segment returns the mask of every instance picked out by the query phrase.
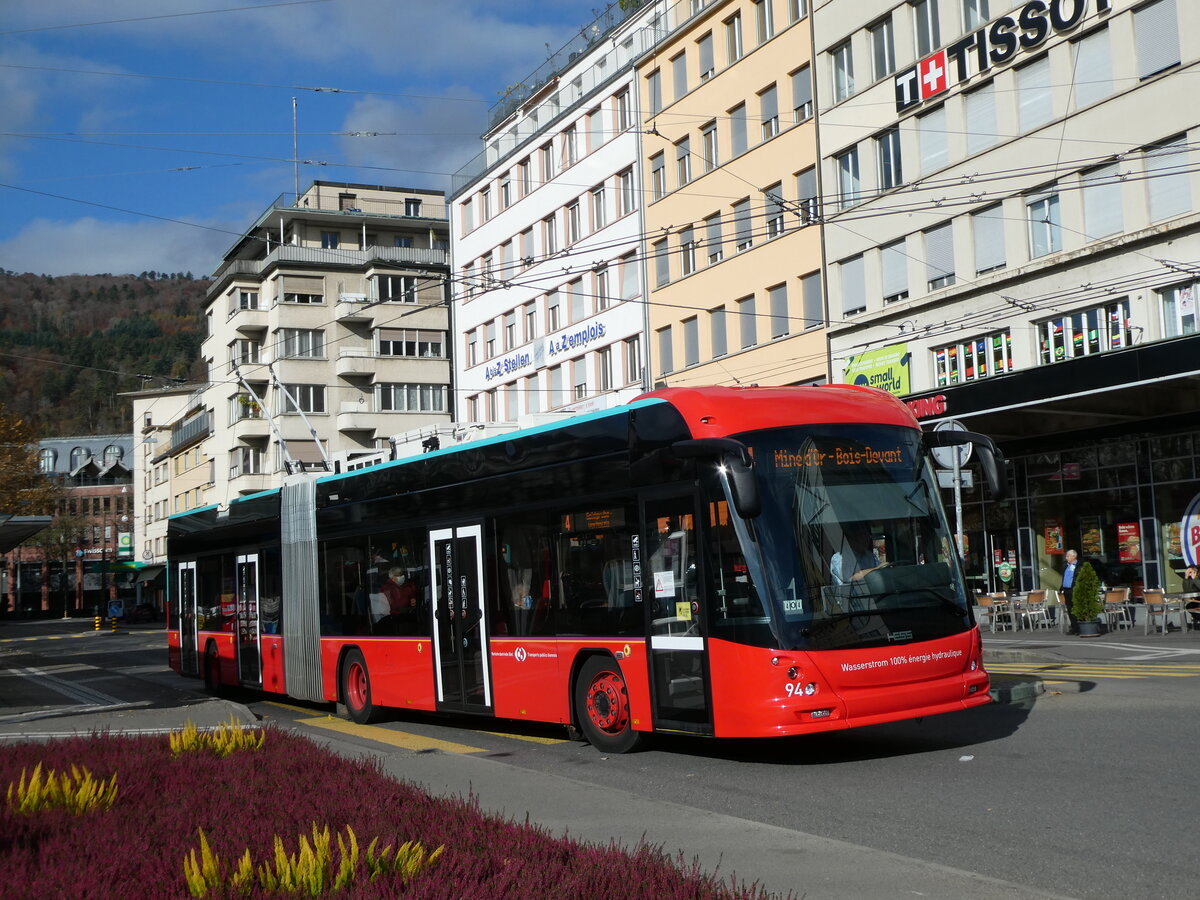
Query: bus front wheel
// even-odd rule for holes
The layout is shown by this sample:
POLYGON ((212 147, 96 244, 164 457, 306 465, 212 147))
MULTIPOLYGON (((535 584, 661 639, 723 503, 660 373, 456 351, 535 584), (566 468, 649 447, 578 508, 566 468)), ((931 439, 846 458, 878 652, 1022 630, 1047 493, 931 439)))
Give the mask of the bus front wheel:
POLYGON ((575 706, 580 729, 587 741, 602 752, 623 753, 637 749, 643 742, 644 736, 632 728, 627 687, 620 669, 610 657, 595 656, 587 660, 580 670, 575 686, 575 706))
POLYGON ((350 719, 359 724, 368 724, 378 719, 379 711, 373 704, 370 677, 364 658, 359 650, 350 650, 343 661, 341 676, 341 694, 350 719))

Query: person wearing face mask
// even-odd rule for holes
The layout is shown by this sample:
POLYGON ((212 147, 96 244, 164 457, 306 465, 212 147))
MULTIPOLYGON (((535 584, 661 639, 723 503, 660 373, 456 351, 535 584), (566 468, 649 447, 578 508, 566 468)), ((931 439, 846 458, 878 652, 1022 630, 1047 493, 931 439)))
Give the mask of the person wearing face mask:
POLYGON ((381 591, 388 600, 391 615, 396 615, 409 612, 417 605, 417 593, 415 584, 408 579, 404 568, 396 566, 389 569, 387 579, 381 587, 381 591))

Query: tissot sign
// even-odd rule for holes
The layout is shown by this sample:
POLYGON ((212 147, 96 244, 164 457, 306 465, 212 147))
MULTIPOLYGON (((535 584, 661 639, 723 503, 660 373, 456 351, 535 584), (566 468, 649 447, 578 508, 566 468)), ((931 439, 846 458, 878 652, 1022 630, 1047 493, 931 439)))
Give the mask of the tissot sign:
POLYGON ((1110 13, 1112 0, 1031 0, 1012 14, 998 18, 982 28, 924 59, 915 66, 895 76, 896 108, 901 112, 939 95, 971 77, 1012 61, 1019 53, 1039 48, 1053 34, 1071 30, 1082 21, 1094 4, 1097 15, 1110 13))

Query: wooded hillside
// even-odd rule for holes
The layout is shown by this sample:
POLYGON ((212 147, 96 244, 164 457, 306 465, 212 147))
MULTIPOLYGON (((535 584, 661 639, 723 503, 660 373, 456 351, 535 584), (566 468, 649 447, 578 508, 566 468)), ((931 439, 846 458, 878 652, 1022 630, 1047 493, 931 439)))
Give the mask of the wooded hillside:
POLYGON ((24 419, 37 437, 126 432, 132 429, 130 402, 117 393, 166 386, 169 378, 191 381, 205 378, 198 354, 203 334, 203 304, 208 281, 193 279, 191 274, 144 272, 139 275, 76 275, 56 277, 0 271, 0 397, 8 414, 24 419))

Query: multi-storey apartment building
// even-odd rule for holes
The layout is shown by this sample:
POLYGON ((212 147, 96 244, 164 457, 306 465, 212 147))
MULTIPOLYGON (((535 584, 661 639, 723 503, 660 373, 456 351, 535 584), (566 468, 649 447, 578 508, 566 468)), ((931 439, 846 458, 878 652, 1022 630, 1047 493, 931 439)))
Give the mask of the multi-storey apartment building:
POLYGON ((643 389, 645 315, 642 252, 642 189, 637 167, 638 119, 633 64, 661 32, 667 4, 659 1, 625 12, 614 4, 524 82, 512 86, 492 112, 483 152, 456 174, 452 191, 459 417, 464 422, 503 422, 538 413, 599 408, 623 402, 643 389))
POLYGON ((822 289, 820 228, 816 225, 817 143, 812 86, 810 25, 806 0, 723 0, 675 5, 681 20, 637 65, 642 115, 641 169, 648 191, 644 226, 648 243, 650 356, 653 380, 676 386, 707 384, 796 384, 824 382, 827 375, 824 293, 822 289))
POLYGON ((315 181, 300 197, 280 196, 232 246, 214 275, 206 303, 207 335, 201 346, 209 380, 187 396, 164 432, 155 416, 150 427, 159 441, 145 468, 156 479, 166 462, 170 514, 276 486, 287 471, 325 466, 386 450, 393 436, 449 423, 451 380, 447 291, 449 233, 443 194, 435 191, 315 181))
POLYGON ((1056 587, 1064 550, 1072 547, 1097 563, 1109 584, 1178 587, 1181 568, 1196 555, 1191 527, 1200 441, 1194 419, 1200 376, 1196 299, 1200 268, 1200 192, 1192 145, 1200 136, 1200 114, 1188 102, 1200 55, 1187 36, 1200 33, 1200 6, 1175 0, 1057 0, 1016 3, 999 0, 824 0, 813 10, 824 191, 821 202, 831 298, 830 340, 834 375, 906 394, 918 415, 930 423, 950 417, 997 438, 1013 462, 1013 500, 984 506, 977 491, 966 491, 967 561, 973 576, 992 582, 1012 565, 1011 587, 1056 587))

